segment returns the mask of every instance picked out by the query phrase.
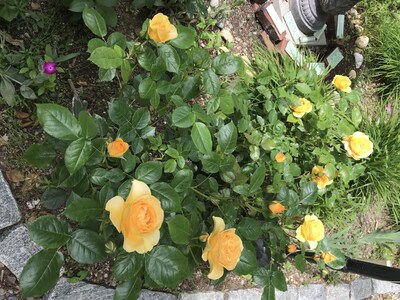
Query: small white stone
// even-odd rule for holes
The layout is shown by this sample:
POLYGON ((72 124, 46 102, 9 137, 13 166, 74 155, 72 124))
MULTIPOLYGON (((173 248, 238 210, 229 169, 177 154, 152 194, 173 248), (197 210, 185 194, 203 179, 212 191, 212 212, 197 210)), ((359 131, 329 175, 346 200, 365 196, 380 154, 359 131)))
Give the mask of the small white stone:
POLYGON ((359 35, 360 34, 364 31, 364 28, 361 26, 357 24, 355 25, 355 29, 359 35))
POLYGON ((220 6, 219 5, 219 0, 211 0, 210 2, 210 6, 215 8, 216 7, 220 6))
POLYGON ((351 70, 348 75, 349 79, 355 79, 357 74, 356 75, 356 71, 355 70, 351 70))
POLYGON ((364 58, 362 54, 356 52, 355 54, 354 52, 355 63, 356 69, 359 69, 361 66, 363 62, 363 58, 364 58))
POLYGON ((369 40, 370 39, 366 36, 361 36, 357 38, 355 42, 356 46, 361 49, 365 49, 367 47, 369 40))
POLYGON ((228 42, 232 43, 234 42, 234 38, 232 34, 229 30, 225 28, 226 29, 221 30, 221 34, 222 38, 223 38, 228 42))

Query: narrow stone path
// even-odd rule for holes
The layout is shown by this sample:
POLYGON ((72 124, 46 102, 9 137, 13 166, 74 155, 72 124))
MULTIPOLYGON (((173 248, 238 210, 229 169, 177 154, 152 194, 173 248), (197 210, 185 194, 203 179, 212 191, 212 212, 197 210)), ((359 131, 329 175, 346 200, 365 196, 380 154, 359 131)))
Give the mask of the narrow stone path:
MULTIPOLYGON (((20 221, 20 214, 15 200, 6 181, 0 171, 0 263, 4 264, 15 276, 19 277, 25 264, 30 256, 42 249, 30 239, 26 226, 17 223, 20 221)), ((400 285, 372 279, 363 278, 355 280, 349 284, 341 284, 334 286, 328 286, 320 284, 312 284, 300 287, 290 286, 286 292, 276 291, 276 300, 358 300, 365 299, 374 295, 394 294, 393 299, 400 299, 400 285)), ((222 292, 218 291, 205 291, 189 293, 183 293, 177 296, 172 294, 143 290, 139 300, 254 300, 261 299, 262 291, 260 287, 251 289, 235 290, 222 292)), ((113 299, 114 289, 98 285, 81 282, 74 284, 69 283, 66 278, 61 278, 54 289, 45 296, 44 300, 104 300, 113 299)), ((0 294, 0 300, 6 300, 6 298, 0 294)), ((7 300, 16 299, 13 295, 7 300)))

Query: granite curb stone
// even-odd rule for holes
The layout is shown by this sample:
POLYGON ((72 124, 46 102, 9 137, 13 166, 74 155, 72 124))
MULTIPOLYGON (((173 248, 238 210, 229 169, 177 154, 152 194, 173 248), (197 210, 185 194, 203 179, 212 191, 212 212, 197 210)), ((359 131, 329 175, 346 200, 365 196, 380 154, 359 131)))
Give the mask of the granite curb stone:
POLYGON ((400 295, 400 284, 391 283, 391 282, 384 281, 373 279, 372 281, 373 293, 376 294, 396 293, 399 293, 400 295))
POLYGON ((25 226, 21 225, 17 225, 17 226, 9 228, 1 232, 0 233, 0 260, 18 279, 24 266, 30 257, 37 252, 41 250, 41 247, 37 246, 30 238, 28 231, 25 226))
POLYGON ((13 225, 19 222, 21 217, 17 204, 11 192, 10 188, 3 175, 0 170, 0 230, 13 225))
POLYGON ((183 293, 179 296, 179 300, 224 300, 224 294, 223 292, 215 291, 209 291, 207 292, 183 293))
POLYGON ((325 300, 326 298, 326 290, 325 285, 317 284, 309 284, 311 285, 304 286, 300 288, 299 287, 299 291, 298 300, 305 300, 316 299, 325 300))
POLYGON ((359 300, 364 299, 372 295, 372 279, 368 278, 369 279, 363 278, 361 279, 357 279, 350 283, 350 299, 353 300, 359 300))
POLYGON ((350 298, 350 285, 348 284, 340 284, 336 285, 327 285, 326 288, 326 299, 329 300, 335 300, 339 299, 344 300, 349 300, 350 298))

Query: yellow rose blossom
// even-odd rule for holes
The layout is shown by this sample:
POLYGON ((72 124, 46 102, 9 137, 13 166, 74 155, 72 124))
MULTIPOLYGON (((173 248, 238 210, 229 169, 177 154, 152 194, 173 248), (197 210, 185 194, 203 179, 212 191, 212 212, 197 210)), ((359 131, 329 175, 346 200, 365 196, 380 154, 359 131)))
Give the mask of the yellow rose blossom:
POLYGON ((290 106, 290 107, 293 111, 293 115, 298 118, 299 118, 303 117, 305 113, 307 113, 311 112, 312 108, 312 105, 310 101, 304 98, 300 98, 299 101, 300 101, 300 105, 296 107, 294 107, 290 106))
POLYGON ((149 187, 143 182, 137 180, 133 180, 131 190, 125 202, 122 197, 118 196, 114 197, 107 202, 105 209, 110 212, 110 220, 119 232, 122 232, 124 239, 123 247, 125 251, 130 252, 136 251, 141 254, 151 251, 155 245, 159 242, 160 236, 160 230, 164 217, 164 213, 161 207, 160 201, 152 195, 149 187))
POLYGON ((347 93, 350 93, 351 91, 351 80, 346 76, 339 75, 335 75, 334 79, 333 79, 332 83, 337 89, 347 93))
POLYGON ((284 212, 285 208, 286 207, 279 202, 275 201, 273 203, 268 206, 268 207, 274 215, 275 214, 280 214, 284 212))
POLYGON ((123 156, 126 151, 128 151, 129 147, 129 145, 120 138, 117 138, 116 140, 108 144, 107 147, 108 153, 110 157, 119 158, 123 156))
POLYGON ((167 41, 174 39, 178 36, 177 30, 174 25, 171 24, 168 18, 168 17, 161 13, 158 13, 150 20, 148 29, 147 33, 151 39, 158 43, 164 43, 167 41))
POLYGON ((321 166, 314 166, 312 170, 313 177, 312 181, 316 183, 318 188, 319 189, 323 189, 328 185, 332 184, 333 182, 326 174, 325 176, 325 171, 323 167, 321 166))
POLYGON ((323 259, 325 263, 325 264, 329 264, 330 263, 336 259, 336 257, 329 252, 325 252, 321 254, 321 256, 323 259))
POLYGON ((343 139, 343 143, 348 157, 351 157, 357 160, 368 157, 373 151, 373 143, 369 140, 369 136, 368 136, 361 132, 355 132, 354 134, 349 136, 345 136, 343 139))
POLYGON ((241 253, 243 249, 243 245, 241 239, 235 232, 235 228, 225 229, 225 224, 222 218, 218 217, 213 217, 214 224, 214 228, 207 240, 206 246, 202 254, 202 259, 209 262, 210 266, 210 273, 208 274, 208 278, 214 280, 218 279, 224 275, 224 268, 229 271, 234 269, 240 259, 241 253))
POLYGON ((291 245, 288 245, 287 250, 289 253, 293 253, 297 251, 297 246, 293 244, 289 244, 291 245))
POLYGON ((278 153, 275 157, 275 159, 278 163, 282 163, 286 158, 284 154, 285 153, 278 153))
POLYGON ((311 250, 315 249, 317 247, 318 241, 321 241, 324 237, 324 226, 322 222, 314 215, 313 214, 311 215, 306 215, 303 224, 298 227, 296 231, 296 237, 299 241, 304 242, 308 242, 309 246, 311 250))

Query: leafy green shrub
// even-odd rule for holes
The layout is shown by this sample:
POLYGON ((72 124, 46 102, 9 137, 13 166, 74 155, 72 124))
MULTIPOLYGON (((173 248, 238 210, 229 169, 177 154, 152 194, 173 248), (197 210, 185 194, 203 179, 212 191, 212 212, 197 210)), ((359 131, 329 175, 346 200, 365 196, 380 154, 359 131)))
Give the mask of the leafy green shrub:
POLYGON ((99 78, 106 81, 118 78, 122 88, 118 98, 109 103, 107 116, 103 118, 75 108, 75 115, 57 104, 37 104, 38 119, 47 136, 45 144, 32 145, 24 156, 30 163, 39 167, 54 163, 54 171, 41 200, 42 205, 50 210, 64 208, 65 220, 52 215, 39 218, 27 226, 32 239, 44 248, 28 261, 20 277, 22 297, 42 295, 55 284, 64 261, 61 249, 79 263, 91 264, 103 261, 108 256, 116 257, 112 275, 118 282, 114 298, 137 298, 143 285, 154 288, 175 287, 197 269, 208 269, 201 260, 210 262, 209 278, 221 282, 229 270, 240 275, 251 275, 254 282, 264 287, 264 297, 273 299, 275 288, 285 291, 287 287, 281 267, 286 258, 287 245, 294 243, 296 266, 303 272, 306 266, 305 247, 315 250, 320 267, 342 268, 346 260, 337 241, 324 237, 325 231, 322 221, 312 214, 322 207, 332 208, 346 195, 351 184, 363 173, 365 166, 354 160, 367 157, 369 152, 346 151, 355 158, 346 157, 342 138, 354 135, 361 121, 357 92, 334 92, 332 87, 322 84, 323 79, 306 65, 300 66, 287 58, 259 52, 254 67, 227 52, 212 56, 196 42, 196 33, 191 27, 171 26, 166 16, 158 15, 161 24, 147 20, 142 29, 143 42, 130 41, 119 32, 108 34, 104 19, 92 8, 86 7, 83 12, 85 23, 97 37, 88 42, 89 60, 99 67, 99 78), (269 260, 258 263, 256 252, 264 247, 269 260), (134 67, 140 73, 133 77, 134 67))

